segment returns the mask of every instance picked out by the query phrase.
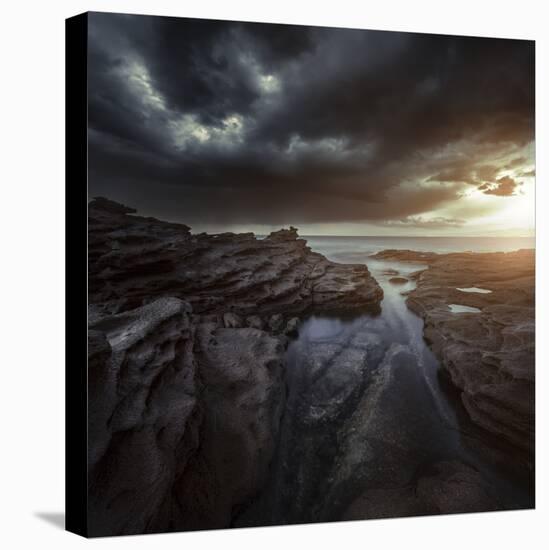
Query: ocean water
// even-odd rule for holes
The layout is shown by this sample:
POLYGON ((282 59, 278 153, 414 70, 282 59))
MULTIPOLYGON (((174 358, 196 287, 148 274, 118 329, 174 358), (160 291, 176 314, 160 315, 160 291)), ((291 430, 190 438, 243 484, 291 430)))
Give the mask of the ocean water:
POLYGON ((302 236, 312 249, 325 255, 335 261, 350 261, 355 262, 362 261, 370 255, 386 249, 409 250, 440 253, 465 252, 507 252, 522 249, 528 249, 535 248, 535 237, 529 237, 378 237, 350 237, 302 236))
MULTIPOLYGON (((518 471, 504 456, 495 458, 483 448, 486 436, 471 423, 455 391, 447 387, 439 362, 423 338, 423 321, 406 307, 405 296, 416 285, 409 275, 426 265, 371 259, 370 255, 384 249, 408 249, 439 252, 468 251, 510 251, 534 246, 534 239, 489 239, 362 237, 304 237, 312 249, 335 261, 345 263, 365 263, 384 291, 380 312, 355 316, 311 315, 301 321, 298 337, 289 344, 286 360, 287 399, 276 453, 264 491, 239 520, 238 525, 266 525, 343 520, 357 517, 356 502, 373 501, 375 506, 359 510, 358 518, 378 517, 379 509, 392 518, 407 514, 398 503, 412 491, 416 479, 443 461, 458 461, 477 470, 489 487, 491 497, 504 509, 533 507, 533 480, 527 471, 518 471), (404 284, 395 285, 389 280, 397 274, 409 280, 404 284)), ((450 310, 457 308, 456 315, 479 315, 461 310, 458 304, 448 304, 450 310)))

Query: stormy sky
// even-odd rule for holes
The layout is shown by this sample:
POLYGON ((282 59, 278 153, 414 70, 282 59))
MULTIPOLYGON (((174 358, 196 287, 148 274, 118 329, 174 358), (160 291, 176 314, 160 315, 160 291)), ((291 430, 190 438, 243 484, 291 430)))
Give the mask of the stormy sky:
POLYGON ((529 41, 444 36, 420 34, 92 13, 89 17, 88 59, 89 197, 103 195, 135 207, 144 214, 186 223, 196 231, 252 230, 261 233, 290 223, 300 228, 301 234, 418 235, 530 235, 534 228, 534 43, 529 41))

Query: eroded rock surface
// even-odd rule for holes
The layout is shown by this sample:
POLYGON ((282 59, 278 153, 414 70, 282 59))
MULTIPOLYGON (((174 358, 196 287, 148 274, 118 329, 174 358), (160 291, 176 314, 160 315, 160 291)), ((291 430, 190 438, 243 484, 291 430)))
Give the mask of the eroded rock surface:
POLYGON ((187 466, 176 479, 172 489, 177 510, 173 525, 180 529, 222 528, 230 525, 235 511, 255 495, 264 484, 275 446, 284 404, 283 363, 284 346, 280 338, 254 328, 225 329, 210 323, 197 326, 196 354, 201 391, 199 405, 203 418, 199 431, 199 448, 191 457, 187 466))
POLYGON ((89 483, 89 526, 91 535, 142 533, 154 528, 157 520, 170 504, 174 478, 198 447, 198 430, 201 412, 197 407, 196 363, 193 353, 194 330, 190 320, 190 305, 176 298, 162 298, 143 307, 104 318, 92 325, 89 340, 94 343, 93 368, 89 368, 89 449, 88 453, 89 483))
POLYGON ((506 253, 460 253, 441 255, 408 251, 384 251, 374 257, 425 263, 429 268, 415 274, 417 286, 408 296, 406 305, 425 320, 424 334, 452 381, 461 391, 461 399, 471 419, 478 425, 532 456, 534 448, 535 302, 535 255, 533 249, 506 253), (478 313, 452 313, 448 304, 458 304, 479 309, 478 313), (462 292, 457 288, 478 287, 492 291, 488 293, 462 292))
POLYGON ((96 199, 89 203, 89 301, 110 314, 137 307, 158 297, 169 295, 181 298, 190 303, 195 314, 225 313, 230 311, 244 317, 257 315, 264 319, 274 314, 292 317, 310 310, 361 309, 378 305, 382 297, 382 290, 364 265, 345 265, 332 262, 309 248, 305 240, 298 238, 296 228, 279 230, 264 239, 258 239, 251 233, 243 234, 193 235, 187 226, 133 215, 133 210, 106 199, 96 199))
POLYGON ((459 461, 443 461, 430 466, 430 472, 423 472, 409 487, 396 487, 392 489, 373 489, 357 498, 344 513, 344 519, 383 518, 425 515, 495 511, 502 508, 490 494, 490 488, 476 469, 459 461))
POLYGON ((134 215, 136 211, 103 198, 89 203, 89 470, 90 534, 109 535, 230 526, 236 514, 260 491, 272 460, 285 401, 284 356, 287 342, 299 329, 298 317, 306 312, 370 308, 378 306, 383 293, 364 265, 339 265, 310 250, 294 228, 279 230, 261 241, 250 234, 193 235, 187 226, 134 215))

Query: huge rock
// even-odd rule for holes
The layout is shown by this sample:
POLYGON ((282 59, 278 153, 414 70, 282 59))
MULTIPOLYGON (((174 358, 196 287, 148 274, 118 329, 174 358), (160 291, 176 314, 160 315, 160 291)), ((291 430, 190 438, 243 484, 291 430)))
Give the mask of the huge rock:
POLYGON ((230 524, 234 510, 246 503, 261 488, 273 453, 284 400, 283 367, 283 346, 281 340, 257 329, 247 328, 224 328, 215 323, 192 325, 190 305, 176 298, 162 298, 145 306, 105 318, 95 323, 89 333, 89 466, 90 532, 93 536, 204 528, 225 527, 230 524))
POLYGON ((189 316, 190 306, 177 298, 163 298, 140 308, 105 318, 95 324, 89 334, 90 367, 89 371, 89 451, 88 455, 89 483, 89 527, 91 536, 139 533, 149 530, 171 506, 173 482, 178 472, 185 469, 188 459, 197 448, 200 415, 197 409, 197 392, 195 378, 196 363, 192 351, 194 335, 189 316))
POLYGON ((382 290, 364 265, 344 265, 329 261, 322 255, 311 251, 305 240, 298 238, 296 228, 280 230, 263 239, 257 239, 252 233, 240 234, 227 233, 215 235, 191 234, 188 226, 138 216, 125 206, 101 198, 90 201, 88 208, 89 301, 107 315, 134 308, 162 296, 175 296, 189 302, 197 314, 222 314, 229 311, 243 317, 258 315, 265 318, 277 313, 289 317, 312 310, 377 308, 383 294, 382 290))
POLYGON ((204 419, 200 432, 200 449, 192 458, 188 467, 174 483, 173 490, 177 496, 178 516, 176 523, 179 529, 224 528, 230 525, 234 514, 257 494, 263 486, 274 451, 284 404, 283 361, 284 347, 279 339, 259 330, 250 328, 229 329, 217 328, 213 325, 200 325, 197 330, 198 339, 197 354, 203 388, 200 401, 204 414, 204 419))

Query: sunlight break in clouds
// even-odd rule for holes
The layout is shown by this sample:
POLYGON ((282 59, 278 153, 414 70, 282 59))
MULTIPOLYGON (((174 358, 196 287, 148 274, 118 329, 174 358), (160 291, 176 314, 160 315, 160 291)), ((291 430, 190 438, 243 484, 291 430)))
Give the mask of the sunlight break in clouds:
POLYGON ((442 235, 532 235, 534 220, 534 45, 529 41, 455 37, 280 25, 274 32, 259 24, 182 19, 172 20, 92 13, 90 17, 89 43, 89 116, 90 194, 104 194, 137 207, 140 212, 219 231, 252 227, 260 232, 291 223, 305 233, 369 235, 389 234, 442 235))

